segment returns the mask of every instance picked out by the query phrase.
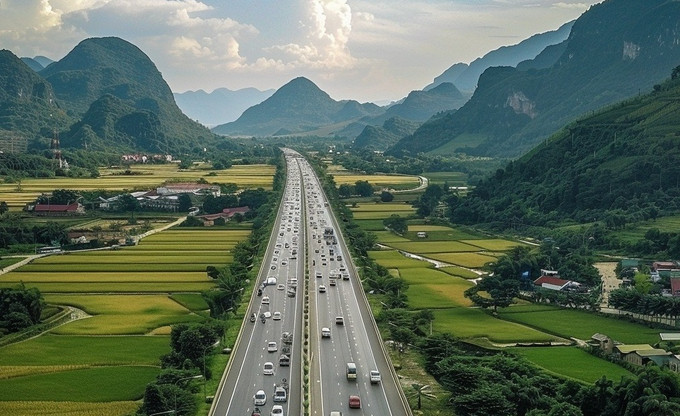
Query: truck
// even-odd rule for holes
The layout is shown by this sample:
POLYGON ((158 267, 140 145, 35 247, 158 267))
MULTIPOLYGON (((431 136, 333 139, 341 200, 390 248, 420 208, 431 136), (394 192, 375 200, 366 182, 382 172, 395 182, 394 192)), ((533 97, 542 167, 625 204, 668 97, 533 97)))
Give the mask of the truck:
POLYGON ((286 379, 284 378, 281 383, 277 383, 275 386, 275 389, 273 397, 273 401, 276 402, 287 402, 288 390, 289 387, 286 379))

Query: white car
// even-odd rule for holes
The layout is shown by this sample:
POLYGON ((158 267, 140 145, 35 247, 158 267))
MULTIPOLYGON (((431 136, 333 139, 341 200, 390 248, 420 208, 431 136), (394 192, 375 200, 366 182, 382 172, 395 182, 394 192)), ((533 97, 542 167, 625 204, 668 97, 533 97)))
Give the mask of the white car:
POLYGON ((331 332, 329 328, 325 327, 324 326, 321 330, 321 334, 322 338, 330 338, 331 336, 331 332))
POLYGON ((370 380, 371 384, 377 384, 381 382, 381 376, 378 370, 371 370, 370 373, 370 380))
POLYGON ((270 416, 282 416, 284 415, 283 411, 283 407, 280 405, 274 405, 271 411, 270 416))
POLYGON ((326 288, 325 285, 320 285, 318 289, 320 293, 324 293, 326 292, 326 288))
POLYGON ((262 406, 266 404, 266 395, 264 391, 262 390, 258 390, 253 397, 255 407, 256 406, 262 406))
POLYGON ((263 374, 266 375, 273 375, 274 373, 274 366, 272 362, 265 362, 263 368, 263 374))
POLYGON ((281 320, 282 318, 281 312, 279 312, 277 311, 273 313, 273 320, 281 320))
POLYGON ((278 284, 277 289, 278 290, 283 290, 285 289, 285 285, 283 284, 278 284))
POLYGON ((278 349, 278 347, 276 342, 273 341, 268 343, 267 350, 269 352, 276 352, 278 349))
POLYGON ((269 296, 264 296, 262 299, 261 303, 264 304, 268 304, 270 303, 270 299, 269 296))

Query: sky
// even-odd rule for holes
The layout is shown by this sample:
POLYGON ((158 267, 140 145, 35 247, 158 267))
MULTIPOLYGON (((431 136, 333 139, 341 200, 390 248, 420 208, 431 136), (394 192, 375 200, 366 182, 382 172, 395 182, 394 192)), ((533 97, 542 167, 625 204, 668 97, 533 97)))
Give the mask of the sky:
POLYGON ((278 88, 294 78, 301 76, 307 77, 336 100, 355 99, 361 102, 382 102, 404 98, 410 91, 422 89, 450 66, 459 62, 468 63, 501 46, 516 44, 534 34, 554 30, 563 24, 578 17, 592 5, 603 0, 247 0, 0 0, 0 49, 7 49, 20 57, 45 56, 53 60, 61 59, 82 40, 93 37, 117 36, 136 45, 154 62, 174 93, 200 89, 210 92, 217 88, 239 89, 253 86, 261 90, 278 88))

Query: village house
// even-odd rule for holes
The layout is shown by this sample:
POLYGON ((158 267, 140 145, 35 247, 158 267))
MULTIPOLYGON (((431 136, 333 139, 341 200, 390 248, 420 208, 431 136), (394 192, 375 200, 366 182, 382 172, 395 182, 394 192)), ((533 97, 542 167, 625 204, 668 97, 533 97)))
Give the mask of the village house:
POLYGON ((580 283, 562 279, 554 275, 543 275, 533 281, 534 285, 546 289, 560 291, 571 290, 575 290, 579 289, 581 285, 580 283))
POLYGON ((201 195, 205 196, 210 195, 214 197, 218 197, 222 194, 219 186, 215 185, 196 183, 171 183, 160 187, 156 188, 156 193, 163 196, 170 195, 178 195, 184 193, 196 195, 201 195))
POLYGON ((614 347, 614 352, 618 358, 622 360, 638 366, 642 366, 646 365, 650 362, 662 367, 668 365, 670 358, 673 354, 662 349, 655 348, 648 344, 632 344, 628 345, 622 344, 614 347))
POLYGON ((671 290, 671 296, 676 297, 680 296, 680 278, 671 278, 670 280, 671 290))
POLYGON ((27 207, 27 209, 37 215, 42 216, 72 216, 85 214, 85 209, 83 205, 77 202, 73 202, 75 203, 63 205, 55 204, 37 204, 27 207))
POLYGON ((607 354, 612 354, 615 342, 611 338, 603 334, 597 333, 592 335, 590 344, 596 346, 601 350, 607 354))
POLYGON ((203 221, 204 226, 213 226, 215 221, 216 220, 221 218, 228 222, 230 220, 237 214, 245 215, 244 214, 250 211, 250 208, 246 206, 241 206, 243 207, 226 208, 220 213, 197 216, 195 217, 203 221))

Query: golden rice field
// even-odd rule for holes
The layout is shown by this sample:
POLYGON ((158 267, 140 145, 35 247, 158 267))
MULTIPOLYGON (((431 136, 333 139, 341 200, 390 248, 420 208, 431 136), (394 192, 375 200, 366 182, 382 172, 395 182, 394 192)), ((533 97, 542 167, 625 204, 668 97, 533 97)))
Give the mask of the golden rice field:
POLYGON ((477 253, 467 252, 469 253, 436 253, 428 254, 427 257, 444 262, 468 268, 481 268, 487 263, 496 261, 496 257, 489 255, 485 255, 477 253))
POLYGON ((6 201, 11 210, 21 209, 26 204, 33 201, 43 193, 48 193, 56 189, 67 189, 89 191, 102 189, 111 191, 155 188, 167 181, 182 182, 194 182, 202 178, 208 182, 221 184, 234 183, 240 188, 260 188, 271 189, 275 167, 271 165, 235 165, 228 169, 216 171, 197 168, 186 170, 179 170, 176 164, 165 164, 161 165, 134 165, 130 166, 131 171, 141 173, 136 175, 119 175, 125 168, 100 168, 100 178, 28 178, 22 179, 21 183, 0 183, 0 201, 6 201))
POLYGON ((339 172, 337 172, 332 175, 337 186, 344 184, 354 185, 358 181, 368 181, 371 185, 381 187, 397 187, 395 186, 403 187, 403 185, 408 185, 414 188, 420 184, 419 178, 417 176, 395 175, 370 175, 350 174, 346 174, 339 172))
POLYGON ((36 401, 0 401, 0 414, 7 415, 23 415, 46 416, 62 415, 77 416, 122 416, 135 413, 139 406, 139 402, 131 401, 99 402, 95 403, 81 402, 36 401))
POLYGON ((350 207, 351 211, 355 212, 395 212, 393 213, 402 212, 415 212, 415 208, 408 204, 402 203, 360 203, 355 207, 350 207))

